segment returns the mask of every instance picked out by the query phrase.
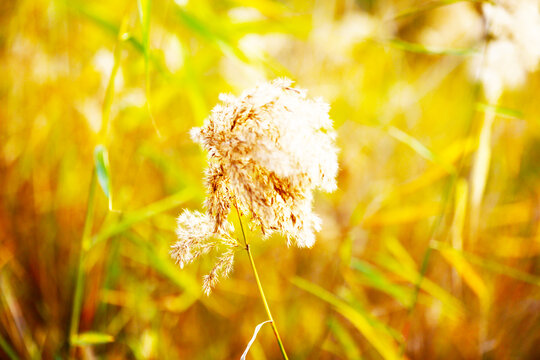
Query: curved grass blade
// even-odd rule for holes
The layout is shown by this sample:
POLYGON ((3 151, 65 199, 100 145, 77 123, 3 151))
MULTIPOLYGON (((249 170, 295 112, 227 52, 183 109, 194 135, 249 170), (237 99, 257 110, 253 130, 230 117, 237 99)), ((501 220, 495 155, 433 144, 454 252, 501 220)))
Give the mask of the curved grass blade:
MULTIPOLYGON (((98 26, 112 35, 118 36, 121 26, 119 26, 101 16, 102 15, 98 12, 90 9, 84 4, 77 1, 66 1, 66 5, 75 12, 89 20, 98 26)), ((137 39, 131 36, 125 37, 125 41, 129 42, 138 51, 142 53, 144 52, 144 48, 141 42, 137 39)))
POLYGON ((359 360, 362 358, 361 353, 355 341, 346 328, 336 319, 332 318, 329 322, 328 327, 329 325, 330 330, 334 335, 342 347, 347 359, 352 360, 359 360))
POLYGON ((456 3, 462 2, 481 3, 490 3, 493 1, 485 0, 440 0, 438 1, 430 1, 423 4, 415 8, 411 8, 400 12, 391 19, 393 21, 402 19, 408 17, 417 15, 423 12, 429 11, 439 7, 450 5, 456 3))
POLYGON ((18 360, 19 358, 15 352, 15 351, 10 345, 8 341, 0 334, 0 347, 9 358, 11 360, 18 360))
POLYGON ((143 51, 145 63, 145 84, 146 102, 147 110, 152 122, 154 129, 159 137, 162 137, 156 123, 155 119, 152 114, 150 100, 150 71, 149 67, 150 63, 150 29, 151 7, 152 5, 151 0, 138 0, 138 5, 139 15, 141 23, 142 29, 142 41, 143 51))
POLYGON ((465 259, 478 266, 485 268, 485 269, 498 274, 513 278, 520 281, 534 285, 540 286, 540 276, 535 276, 506 265, 502 264, 499 262, 492 260, 485 259, 477 255, 467 252, 453 249, 446 244, 436 241, 431 241, 430 245, 432 249, 448 251, 449 252, 453 252, 460 255, 465 259))
POLYGON ((241 357, 241 360, 245 360, 248 352, 249 350, 256 338, 258 333, 264 324, 272 322, 271 320, 267 320, 257 325, 255 329, 252 337, 245 349, 241 357))
POLYGON ((338 312, 350 321, 363 335, 379 353, 385 360, 395 360, 400 359, 399 351, 396 340, 393 336, 395 332, 390 331, 386 325, 380 322, 372 316, 365 312, 359 310, 353 307, 326 290, 306 280, 299 277, 295 277, 290 281, 296 286, 316 296, 333 306, 337 312, 338 312))
POLYGON ((118 31, 117 42, 114 51, 114 61, 113 66, 106 90, 102 111, 102 120, 100 134, 101 141, 105 142, 109 131, 110 117, 110 113, 115 90, 115 82, 118 71, 120 67, 121 56, 123 47, 124 38, 127 34, 128 18, 129 17, 125 16, 118 31))
POLYGON ((403 206, 400 208, 395 208, 384 211, 381 211, 373 215, 368 217, 363 220, 362 226, 367 227, 377 227, 408 223, 428 218, 437 215, 440 210, 440 204, 433 202, 432 203, 422 204, 411 206, 403 206))
POLYGON ((517 110, 502 106, 496 105, 492 105, 480 102, 478 102, 476 108, 478 111, 487 112, 493 112, 498 116, 507 118, 512 119, 523 119, 524 116, 522 111, 517 110))
MULTIPOLYGON (((459 300, 436 284, 424 276, 420 277, 421 273, 416 269, 405 266, 394 258, 387 255, 379 255, 376 259, 377 263, 400 278, 410 283, 419 286, 418 290, 423 290, 432 297, 440 301, 446 310, 445 313, 450 316, 455 318, 463 315, 464 311, 463 306, 459 300), (420 278, 423 280, 418 284, 420 278)), ((417 301, 413 298, 413 304, 417 301)))
POLYGON ((410 289, 407 289, 397 285, 388 280, 380 271, 367 262, 357 259, 353 259, 351 262, 351 267, 361 273, 367 280, 371 286, 391 296, 400 302, 402 305, 407 306, 411 303, 412 297, 412 293, 410 289))
POLYGON ((179 271, 179 267, 174 265, 170 258, 168 251, 164 253, 160 251, 150 242, 142 238, 133 232, 131 231, 126 234, 127 239, 137 246, 137 248, 145 255, 140 258, 144 258, 145 263, 153 268, 171 281, 180 288, 184 289, 189 296, 190 301, 188 301, 189 306, 190 304, 200 297, 200 293, 201 293, 199 284, 189 273, 185 272, 179 271))
POLYGON ((449 248, 447 249, 440 249, 439 251, 449 264, 453 267, 478 297, 483 308, 487 307, 489 300, 489 291, 487 286, 480 275, 476 271, 459 253, 455 252, 449 248))
POLYGON ((192 188, 187 188, 166 198, 153 203, 139 210, 125 214, 122 220, 105 228, 100 230, 98 234, 94 236, 92 245, 94 245, 113 236, 117 235, 127 230, 137 223, 150 218, 160 213, 170 210, 191 199, 196 195, 192 188))
MULTIPOLYGON (((40 359, 41 356, 39 348, 27 323, 24 316, 23 310, 14 293, 12 284, 8 277, 7 271, 3 272, 0 272, 0 311, 3 307, 2 315, 5 315, 10 318, 18 337, 19 337, 26 350, 26 357, 30 359, 40 359)), ((8 347, 5 348, 9 351, 8 347)))
MULTIPOLYGON (((435 166, 430 168, 421 175, 414 179, 408 182, 399 184, 393 189, 381 195, 377 205, 371 208, 370 211, 364 211, 364 204, 359 203, 351 215, 350 222, 351 226, 357 225, 364 222, 378 212, 382 208, 389 203, 393 201, 400 201, 401 197, 409 195, 426 188, 436 182, 448 176, 449 172, 442 166, 435 164, 435 166)), ((444 163, 455 169, 460 159, 474 151, 477 146, 475 138, 472 137, 461 140, 455 142, 441 152, 440 157, 444 163)))
POLYGON ((454 167, 444 162, 429 149, 418 140, 412 136, 397 128, 393 126, 389 126, 384 130, 391 136, 397 140, 403 143, 409 147, 422 157, 427 160, 444 168, 449 174, 453 174, 456 171, 454 167))
POLYGON ((206 20, 202 20, 179 6, 176 7, 178 17, 183 24, 194 33, 214 45, 226 55, 234 57, 243 62, 249 62, 247 57, 238 47, 233 45, 229 39, 224 35, 227 31, 223 29, 219 30, 213 28, 206 20))
POLYGON ((94 159, 97 178, 101 188, 109 201, 109 210, 112 211, 112 202, 111 185, 110 170, 108 154, 107 149, 102 145, 96 145, 94 152, 94 159))
POLYGON ((465 48, 458 48, 454 49, 438 48, 427 46, 420 44, 408 42, 400 39, 392 39, 384 41, 379 41, 390 46, 397 49, 409 52, 428 55, 442 55, 465 56, 469 56, 477 52, 477 49, 465 48))
MULTIPOLYGON (((76 1, 66 1, 67 7, 79 15, 89 20, 100 28, 104 30, 111 35, 117 37, 121 34, 121 40, 131 44, 136 51, 144 55, 144 47, 140 40, 133 36, 128 32, 121 32, 121 24, 120 26, 102 17, 100 13, 89 8, 86 4, 84 5, 76 1)), ((168 79, 174 78, 173 76, 164 64, 155 56, 151 53, 149 53, 149 60, 159 73, 168 79)))

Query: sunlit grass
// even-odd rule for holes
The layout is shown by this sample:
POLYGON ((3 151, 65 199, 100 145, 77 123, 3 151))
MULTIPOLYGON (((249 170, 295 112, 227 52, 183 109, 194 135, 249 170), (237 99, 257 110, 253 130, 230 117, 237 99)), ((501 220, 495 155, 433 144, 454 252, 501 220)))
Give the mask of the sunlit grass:
MULTIPOLYGON (((538 217, 540 142, 537 71, 530 71, 523 86, 505 90, 497 101, 487 99, 470 64, 475 57, 485 55, 486 36, 470 37, 477 27, 465 19, 477 19, 482 32, 481 1, 362 0, 325 2, 252 0, 245 2, 178 1, 84 2, 39 0, 9 2, 1 6, 0 67, 4 70, 0 88, 0 358, 238 359, 265 315, 247 257, 236 262, 233 274, 219 283, 211 297, 202 294, 200 283, 213 264, 205 260, 180 270, 169 257, 169 247, 175 240, 175 219, 183 207, 199 211, 206 192, 201 181, 206 158, 189 137, 189 128, 201 125, 222 92, 238 93, 262 80, 286 76, 331 104, 331 115, 338 133, 340 174, 336 193, 316 195, 314 205, 324 222, 313 249, 288 248, 280 235, 262 241, 257 228, 246 228, 265 294, 290 359, 321 359, 539 358, 540 318, 536 301, 540 293, 538 217)), ((270 326, 262 326, 246 358, 277 359, 280 355, 270 326)))

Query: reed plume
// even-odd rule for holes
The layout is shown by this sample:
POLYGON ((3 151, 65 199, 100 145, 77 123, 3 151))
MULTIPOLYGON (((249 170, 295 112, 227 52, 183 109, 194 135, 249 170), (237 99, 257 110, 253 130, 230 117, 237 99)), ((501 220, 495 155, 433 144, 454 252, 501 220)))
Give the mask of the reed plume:
POLYGON ((488 42, 485 53, 477 56, 473 62, 473 69, 481 68, 480 74, 480 80, 483 86, 486 97, 490 102, 496 102, 506 88, 513 89, 525 84, 528 73, 536 69, 540 61, 540 6, 538 0, 499 0, 492 3, 482 3, 482 11, 488 31, 488 42))
POLYGON ((208 294, 218 281, 219 276, 226 276, 232 269, 235 249, 240 244, 232 236, 234 228, 227 218, 233 205, 243 214, 249 216, 252 226, 259 226, 265 236, 277 231, 287 238, 287 244, 295 243, 298 247, 311 247, 315 241, 315 232, 320 229, 321 220, 312 210, 313 190, 333 191, 336 187, 337 160, 336 135, 328 114, 329 106, 320 99, 308 99, 305 90, 292 87, 289 79, 278 79, 246 91, 238 97, 226 94, 219 95, 222 103, 214 108, 202 127, 191 129, 191 137, 208 152, 208 165, 205 176, 207 191, 206 214, 186 211, 178 219, 178 242, 172 246, 171 255, 181 267, 214 248, 218 247, 225 248, 214 269, 204 279, 203 289, 208 294))

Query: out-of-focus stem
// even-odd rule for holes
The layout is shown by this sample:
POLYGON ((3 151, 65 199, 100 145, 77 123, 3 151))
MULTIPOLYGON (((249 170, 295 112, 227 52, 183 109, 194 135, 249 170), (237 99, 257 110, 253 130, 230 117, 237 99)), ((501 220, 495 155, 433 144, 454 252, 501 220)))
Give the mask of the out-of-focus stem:
POLYGON ((69 337, 70 351, 70 358, 73 358, 75 354, 75 348, 72 343, 78 333, 81 309, 82 305, 82 297, 84 285, 84 266, 85 254, 90 246, 91 238, 91 231, 93 223, 94 203, 95 192, 97 180, 97 174, 94 166, 92 174, 87 204, 86 214, 82 238, 75 288, 75 293, 72 308, 69 337))
POLYGON ((480 215, 481 206, 487 180, 491 158, 491 140, 493 124, 495 117, 495 112, 491 109, 486 109, 485 115, 479 137, 478 149, 475 155, 471 177, 471 241, 474 241, 477 232, 480 215))
POLYGON ((289 360, 287 355, 274 320, 269 307, 267 300, 265 296, 259 276, 250 249, 244 230, 242 222, 238 208, 236 207, 237 212, 240 224, 242 234, 245 246, 255 278, 266 312, 268 317, 271 322, 272 328, 279 346, 282 355, 285 360, 289 360))

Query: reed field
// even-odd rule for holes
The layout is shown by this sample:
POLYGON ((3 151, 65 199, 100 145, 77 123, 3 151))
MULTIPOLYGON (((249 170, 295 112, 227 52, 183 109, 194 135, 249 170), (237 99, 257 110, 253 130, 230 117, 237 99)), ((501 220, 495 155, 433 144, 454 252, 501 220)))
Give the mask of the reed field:
POLYGON ((118 0, 5 0, 0 2, 0 359, 239 359, 246 353, 245 359, 540 359, 540 0, 118 0))

